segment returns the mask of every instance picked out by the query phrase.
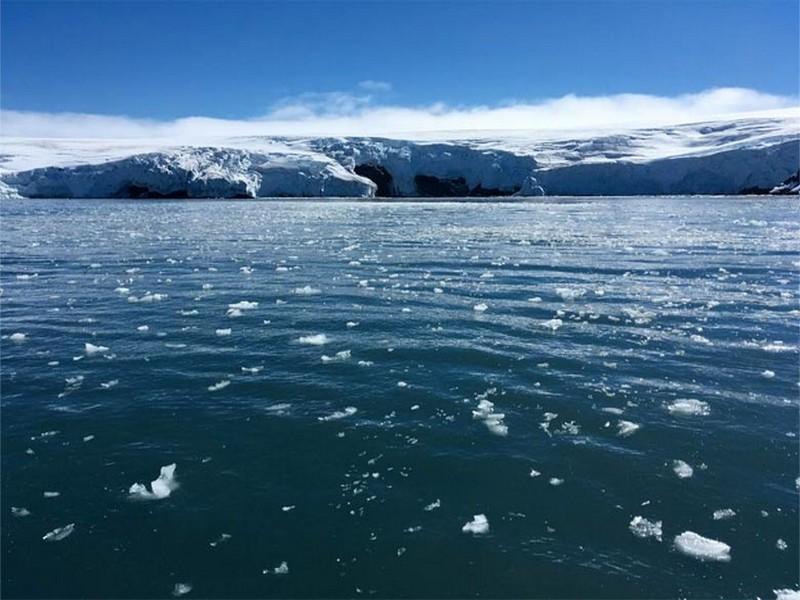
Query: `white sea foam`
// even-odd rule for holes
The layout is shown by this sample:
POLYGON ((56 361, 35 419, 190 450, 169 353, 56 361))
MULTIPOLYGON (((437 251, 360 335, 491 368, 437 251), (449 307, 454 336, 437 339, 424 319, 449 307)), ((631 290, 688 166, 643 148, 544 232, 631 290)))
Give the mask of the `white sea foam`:
POLYGON ((357 408, 351 406, 345 408, 344 411, 336 411, 330 415, 319 417, 318 418, 319 421, 329 421, 342 419, 353 415, 357 412, 357 408))
POLYGON ((676 549, 682 553, 702 561, 718 561, 727 562, 731 560, 730 551, 730 546, 720 541, 704 537, 692 531, 686 531, 675 537, 674 542, 676 549))
POLYGON ((159 477, 151 482, 151 492, 147 489, 146 485, 139 483, 133 483, 129 489, 129 496, 136 499, 150 500, 154 500, 167 498, 178 486, 175 476, 176 464, 172 463, 161 467, 159 477))
POLYGON ((706 416, 710 414, 710 405, 706 402, 694 399, 677 399, 666 406, 667 410, 672 414, 677 415, 706 416))
POLYGON ((302 344, 311 345, 323 345, 329 343, 330 339, 324 334, 313 334, 315 335, 301 336, 297 341, 302 344))
POLYGON ((662 541, 662 521, 652 521, 640 516, 635 516, 629 524, 629 528, 634 535, 640 538, 655 537, 658 541, 662 541))
POLYGON ((71 523, 62 527, 58 527, 47 533, 42 537, 42 540, 50 542, 60 541, 72 534, 75 528, 75 523, 71 523))
POLYGON ((554 332, 560 328, 563 324, 562 319, 554 318, 540 323, 542 326, 551 330, 554 332))
POLYGON ((466 523, 462 526, 462 532, 466 533, 470 533, 474 535, 480 535, 488 533, 490 528, 487 517, 483 514, 478 514, 473 516, 473 520, 466 523))
POLYGON ((110 389, 115 386, 119 384, 119 380, 111 380, 109 381, 100 383, 101 388, 104 389, 110 389))
POLYGON ((259 373, 264 368, 263 366, 245 367, 243 367, 245 366, 241 367, 241 371, 246 373, 255 374, 259 373))
POLYGON ((692 477, 694 472, 693 468, 689 464, 682 460, 673 460, 673 470, 678 477, 682 479, 692 477))

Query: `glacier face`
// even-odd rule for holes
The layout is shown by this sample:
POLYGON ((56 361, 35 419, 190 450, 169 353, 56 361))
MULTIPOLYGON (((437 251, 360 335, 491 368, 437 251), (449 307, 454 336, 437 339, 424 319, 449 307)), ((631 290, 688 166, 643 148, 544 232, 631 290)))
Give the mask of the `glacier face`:
POLYGON ((615 132, 556 133, 527 131, 424 134, 409 140, 358 137, 330 138, 242 137, 192 140, 179 144, 166 140, 69 140, 4 138, 0 162, 0 197, 246 198, 259 197, 430 197, 531 195, 599 195, 768 193, 772 189, 786 193, 787 187, 780 185, 797 172, 800 159, 800 120, 795 111, 779 117, 743 119, 615 132))

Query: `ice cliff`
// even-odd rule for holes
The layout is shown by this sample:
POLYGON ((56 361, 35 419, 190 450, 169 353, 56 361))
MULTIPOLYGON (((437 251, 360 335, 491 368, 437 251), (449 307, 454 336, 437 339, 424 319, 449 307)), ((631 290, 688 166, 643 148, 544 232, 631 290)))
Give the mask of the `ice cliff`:
POLYGON ((244 137, 198 140, 176 144, 172 141, 31 139, 3 138, 0 156, 0 197, 151 198, 352 197, 473 197, 523 195, 596 195, 798 193, 795 176, 800 162, 800 118, 795 110, 779 117, 741 119, 638 130, 558 133, 533 131, 418 134, 411 140, 355 137, 341 138, 290 138, 244 137))

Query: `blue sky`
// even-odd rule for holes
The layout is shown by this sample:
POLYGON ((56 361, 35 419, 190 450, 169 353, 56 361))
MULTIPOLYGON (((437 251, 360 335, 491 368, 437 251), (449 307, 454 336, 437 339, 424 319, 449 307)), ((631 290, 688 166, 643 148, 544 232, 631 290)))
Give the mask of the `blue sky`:
POLYGON ((357 82, 371 80, 389 83, 392 89, 369 91, 384 104, 415 105, 443 102, 449 105, 479 105, 557 97, 570 93, 595 96, 627 92, 667 96, 725 86, 744 87, 779 95, 798 95, 798 1, 725 1, 439 2, 39 2, 2 0, 2 108, 15 110, 112 114, 162 119, 201 115, 224 118, 244 118, 260 115, 289 96, 332 91, 364 92, 357 82))

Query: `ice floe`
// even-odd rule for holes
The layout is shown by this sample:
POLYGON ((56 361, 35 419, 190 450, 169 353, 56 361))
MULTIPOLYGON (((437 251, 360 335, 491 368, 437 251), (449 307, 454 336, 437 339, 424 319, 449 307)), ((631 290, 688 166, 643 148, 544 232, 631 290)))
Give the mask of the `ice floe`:
POLYGON ((666 409, 672 414, 677 415, 706 416, 710 414, 710 405, 706 402, 694 399, 677 399, 666 406, 666 409))
POLYGON ((685 531, 675 537, 674 544, 677 550, 686 555, 702 561, 716 561, 727 562, 731 560, 730 551, 730 546, 720 541, 704 537, 692 531, 685 531))
POLYGON ((618 430, 618 435, 622 437, 627 437, 631 435, 640 429, 641 425, 630 421, 623 420, 619 420, 617 424, 618 430))
POLYGON ((15 332, 9 336, 9 340, 15 343, 22 343, 26 341, 28 336, 24 333, 19 332, 15 332))
POLYGON ((100 345, 96 345, 89 343, 85 343, 84 348, 86 356, 91 356, 97 354, 107 353, 110 349, 108 347, 100 345))
POLYGON ((642 538, 653 537, 662 542, 662 521, 652 521, 640 516, 635 516, 631 521, 629 525, 630 531, 637 537, 642 538))
POLYGON ((336 411, 329 415, 318 417, 318 421, 330 421, 342 419, 353 415, 357 412, 357 408, 350 406, 341 411, 336 411))
POLYGON ((727 508, 725 509, 721 509, 714 511, 712 516, 714 520, 724 520, 732 518, 736 516, 736 512, 733 509, 727 508))
POLYGON ((480 400, 477 409, 472 411, 473 418, 477 420, 481 420, 489 430, 491 432, 499 436, 506 436, 508 433, 508 428, 504 422, 505 413, 494 413, 494 403, 485 398, 480 400))
POLYGON ((228 307, 229 309, 242 311, 247 310, 254 310, 259 306, 259 302, 249 301, 240 301, 240 302, 229 304, 228 307))
POLYGON ((168 497, 179 485, 175 479, 176 464, 172 463, 161 467, 159 477, 151 482, 151 491, 147 489, 146 485, 139 483, 133 483, 129 489, 130 497, 138 499, 150 500, 163 499, 168 497))
POLYGON ((73 533, 75 528, 75 523, 71 523, 62 527, 58 527, 47 533, 42 537, 42 540, 50 542, 60 541, 64 539, 73 533))
POLYGON ((311 345, 324 345, 329 343, 330 339, 324 334, 313 334, 315 335, 301 336, 297 341, 302 344, 311 345))
POLYGON ((474 535, 480 535, 488 533, 490 528, 487 517, 483 514, 478 514, 473 516, 473 519, 462 526, 462 532, 466 533, 470 533, 474 535))
POLYGON ((682 479, 692 477, 694 472, 693 468, 689 464, 682 460, 678 459, 673 461, 672 466, 673 466, 673 470, 678 477, 682 479))

